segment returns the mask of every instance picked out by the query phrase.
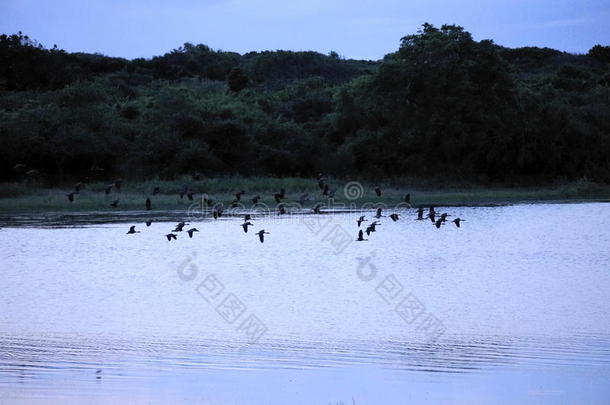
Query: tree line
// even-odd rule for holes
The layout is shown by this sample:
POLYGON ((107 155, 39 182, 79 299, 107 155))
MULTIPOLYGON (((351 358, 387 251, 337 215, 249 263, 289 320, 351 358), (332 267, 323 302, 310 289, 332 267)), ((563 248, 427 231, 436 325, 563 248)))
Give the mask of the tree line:
POLYGON ((345 59, 334 53, 276 51, 239 54, 188 43, 159 57, 129 60, 94 54, 68 53, 56 47, 46 48, 21 33, 0 37, 0 181, 23 180, 27 172, 52 185, 86 177, 171 178, 196 171, 208 176, 224 175, 311 176, 318 172, 374 178, 411 177, 497 183, 535 183, 583 178, 610 183, 610 46, 595 45, 586 55, 576 55, 545 48, 504 48, 490 40, 476 41, 461 26, 447 25, 438 28, 426 23, 417 33, 402 37, 398 50, 375 62, 345 59))

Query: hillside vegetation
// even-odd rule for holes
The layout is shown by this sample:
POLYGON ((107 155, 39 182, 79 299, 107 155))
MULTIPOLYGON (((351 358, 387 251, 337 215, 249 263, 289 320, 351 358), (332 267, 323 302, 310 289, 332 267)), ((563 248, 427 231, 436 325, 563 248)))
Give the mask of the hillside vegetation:
POLYGON ((488 40, 476 41, 462 27, 447 25, 438 28, 425 23, 420 31, 402 38, 398 50, 379 61, 348 60, 331 53, 278 51, 238 53, 213 50, 207 46, 187 44, 164 55, 146 59, 127 60, 95 54, 69 53, 55 47, 47 49, 21 33, 0 37, 0 182, 28 180, 54 185, 90 178, 92 182, 118 177, 141 180, 156 178, 169 180, 197 171, 208 177, 232 175, 286 177, 309 177, 321 172, 344 178, 387 179, 406 176, 480 183, 533 184, 585 178, 598 182, 610 183, 610 47, 598 45, 582 56, 544 48, 507 49, 488 40))

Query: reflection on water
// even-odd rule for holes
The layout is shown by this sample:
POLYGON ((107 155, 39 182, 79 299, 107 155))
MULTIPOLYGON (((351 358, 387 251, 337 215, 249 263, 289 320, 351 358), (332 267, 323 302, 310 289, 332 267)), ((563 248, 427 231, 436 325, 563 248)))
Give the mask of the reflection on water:
MULTIPOLYGON (((101 402, 157 403, 170 402, 232 403, 373 403, 472 402, 605 403, 610 397, 610 332, 608 291, 610 287, 610 206, 606 204, 543 205, 446 209, 467 220, 460 229, 449 224, 440 230, 408 213, 396 224, 386 218, 367 242, 350 242, 339 251, 326 234, 337 225, 356 238, 355 212, 324 216, 325 228, 319 230, 299 218, 254 218, 255 226, 245 235, 236 219, 197 222, 200 233, 169 242, 163 237, 175 224, 168 222, 136 225, 141 234, 125 235, 132 222, 45 229, 19 219, 26 227, 0 229, 3 280, 0 307, 0 396, 10 403, 58 403, 96 398, 101 402), (432 314, 442 323, 444 332, 435 340, 418 328, 420 318, 413 320, 396 311, 396 302, 388 302, 387 280, 391 279, 401 288, 396 297, 416 296, 424 314, 432 314), (254 343, 239 325, 252 314, 267 328, 254 343), (375 275, 364 279, 356 270, 365 257, 372 258, 375 275), (230 295, 240 302, 239 315, 233 319, 222 306, 230 295), (270 233, 261 245, 254 232, 264 228, 270 233), (194 265, 186 274, 184 264, 194 265)), ((166 214, 174 222, 180 213, 166 214)))

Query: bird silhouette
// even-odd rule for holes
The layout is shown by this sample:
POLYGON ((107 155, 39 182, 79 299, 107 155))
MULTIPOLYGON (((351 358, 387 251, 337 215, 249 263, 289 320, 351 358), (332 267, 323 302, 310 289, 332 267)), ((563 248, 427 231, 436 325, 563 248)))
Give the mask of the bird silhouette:
POLYGON ((278 214, 280 215, 282 215, 286 214, 286 210, 284 205, 283 204, 279 204, 278 207, 278 214))
POLYGON ((116 208, 118 207, 120 200, 118 199, 114 200, 110 205, 111 207, 116 208))
POLYGON ((177 240, 177 235, 172 233, 170 233, 165 235, 168 241, 171 241, 172 239, 177 240))
POLYGON ((445 222, 447 217, 449 216, 451 216, 446 213, 442 213, 440 216, 440 220, 441 218, 442 222, 445 222))
POLYGON ((377 208, 376 215, 374 217, 378 219, 382 217, 384 217, 384 215, 382 215, 382 208, 377 208))
POLYGON ((152 219, 148 219, 146 222, 146 226, 149 227, 150 227, 153 221, 152 219))
POLYGON ((434 223, 436 220, 436 212, 433 207, 430 207, 429 214, 428 213, 428 218, 434 223))
POLYGON ((130 230, 126 233, 129 234, 139 233, 140 232, 135 230, 135 226, 131 226, 129 229, 130 230))
POLYGON ((245 223, 246 222, 252 219, 251 214, 245 214, 244 219, 245 223))
POLYGON ((458 228, 460 227, 460 223, 465 220, 462 219, 458 217, 457 217, 452 221, 458 228))
POLYGON ((319 214, 321 213, 320 208, 321 208, 321 204, 317 204, 312 208, 314 209, 312 209, 315 214, 319 214))
POLYGON ((66 195, 70 203, 71 201, 71 204, 74 200, 74 195, 77 193, 75 192, 71 192, 67 194, 66 195))
POLYGON ((358 227, 360 227, 362 222, 368 221, 365 218, 365 216, 360 216, 358 220, 357 221, 358 227))
POLYGON ((435 225, 437 229, 440 229, 441 225, 445 225, 444 224, 441 218, 440 218, 434 222, 434 226, 435 225))
POLYGON ((328 184, 324 184, 322 191, 322 195, 327 196, 329 195, 329 186, 328 184))
POLYGON ((181 222, 177 224, 175 228, 172 232, 179 232, 183 231, 184 226, 188 224, 185 224, 187 223, 181 222))
POLYGON ((257 196, 254 196, 251 200, 253 204, 258 204, 258 203, 260 199, 260 195, 255 195, 257 196))
POLYGON ((249 232, 248 231, 248 227, 254 225, 251 222, 247 221, 242 224, 241 225, 245 233, 249 232))
POLYGON ((398 221, 399 217, 399 215, 395 213, 393 213, 389 216, 394 222, 398 221))
POLYGON ((404 197, 405 204, 406 203, 410 205, 411 201, 411 198, 410 193, 407 193, 404 197))
POLYGON ((147 198, 145 204, 146 210, 152 210, 152 203, 150 199, 151 198, 147 198))
POLYGON ((377 185, 374 189, 375 192, 378 197, 381 197, 382 193, 381 188, 378 186, 377 185))
POLYGON ((188 185, 186 184, 184 184, 179 194, 181 199, 188 193, 189 189, 188 185))
POLYGON ((378 221, 373 221, 366 229, 367 236, 371 234, 369 233, 376 232, 376 226, 379 225, 378 221))
POLYGON ((264 229, 262 230, 260 230, 257 234, 259 237, 260 242, 263 243, 264 241, 264 236, 265 234, 269 234, 269 232, 265 232, 264 229))
POLYGON ((193 201, 193 193, 194 195, 193 191, 189 190, 186 194, 188 199, 191 201, 193 201))
POLYGON ((281 201, 281 200, 285 198, 285 191, 283 188, 279 190, 281 191, 277 193, 272 194, 277 204, 278 202, 278 205, 281 201))
POLYGON ((418 215, 417 220, 424 220, 423 213, 424 215, 424 209, 423 207, 419 207, 417 213, 418 215))
POLYGON ((193 233, 195 232, 199 232, 196 228, 192 228, 188 230, 187 231, 187 232, 189 236, 189 238, 192 238, 193 237, 193 233))
POLYGON ((361 228, 358 233, 358 239, 357 237, 356 241, 365 241, 368 239, 364 239, 363 236, 363 231, 361 228))
POLYGON ((241 196, 245 194, 245 192, 246 191, 242 190, 240 191, 235 194, 236 200, 236 201, 240 201, 241 200, 241 196))

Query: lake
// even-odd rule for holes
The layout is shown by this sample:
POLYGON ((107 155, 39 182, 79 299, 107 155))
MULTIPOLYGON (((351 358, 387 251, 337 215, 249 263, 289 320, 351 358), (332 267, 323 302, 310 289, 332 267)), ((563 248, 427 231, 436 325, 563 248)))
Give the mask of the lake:
POLYGON ((0 303, 0 403, 127 403, 282 404, 555 403, 610 404, 610 204, 600 203, 438 208, 453 215, 439 230, 429 220, 416 221, 414 210, 403 211, 397 223, 386 217, 366 241, 356 242, 358 213, 255 217, 248 233, 242 232, 242 218, 200 219, 190 224, 200 230, 190 238, 182 231, 170 242, 165 237, 184 213, 153 213, 159 220, 146 228, 142 215, 88 216, 82 214, 57 218, 0 217, 1 288, 0 303), (269 232, 261 244, 255 232, 263 229, 269 232), (449 222, 456 216, 465 219, 460 228, 449 222), (125 234, 132 224, 141 233, 125 234))

